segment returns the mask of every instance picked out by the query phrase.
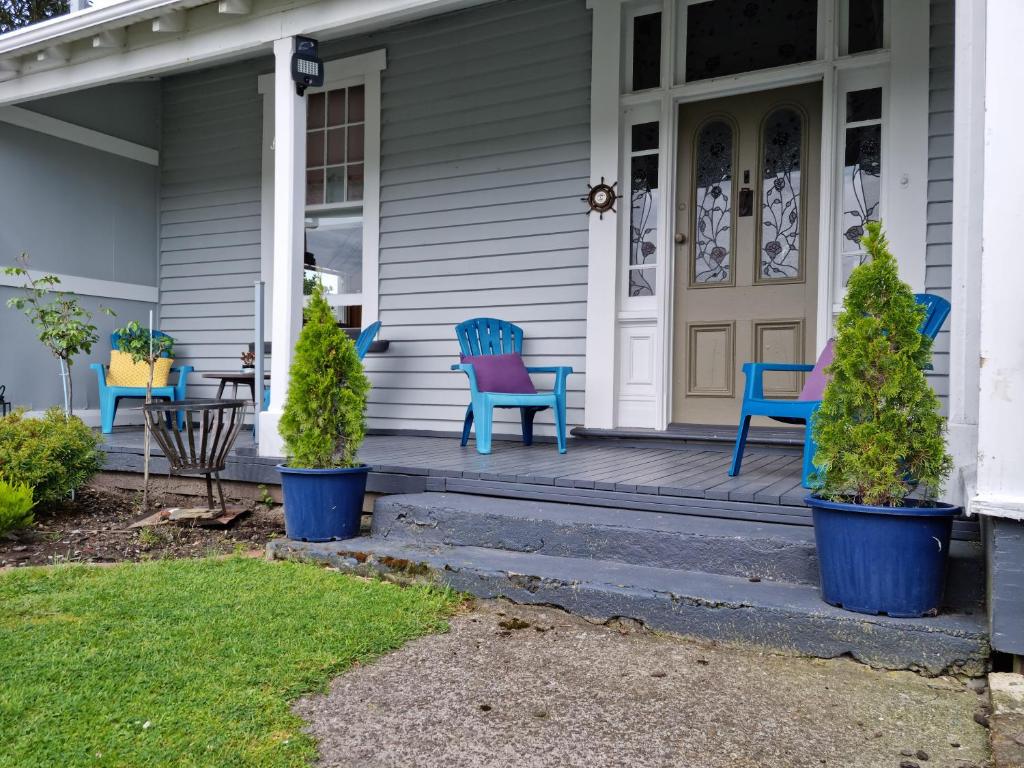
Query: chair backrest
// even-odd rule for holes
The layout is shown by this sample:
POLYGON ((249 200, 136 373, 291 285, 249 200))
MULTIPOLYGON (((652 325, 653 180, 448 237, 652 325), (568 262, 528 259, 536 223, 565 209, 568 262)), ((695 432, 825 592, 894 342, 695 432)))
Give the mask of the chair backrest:
POLYGON ((363 329, 355 342, 356 349, 360 360, 364 359, 382 324, 380 320, 375 322, 363 329))
MULTIPOLYGON (((112 349, 119 350, 120 334, 116 332, 111 334, 110 338, 112 349)), ((165 337, 174 339, 160 330, 152 329, 152 336, 155 338, 165 337)), ((165 352, 160 357, 169 357, 170 355, 165 352)))
POLYGON ((521 328, 509 322, 492 318, 475 318, 456 325, 455 329, 462 355, 467 356, 497 354, 522 353, 523 333, 521 328))
POLYGON ((919 329, 922 334, 934 340, 951 311, 951 303, 938 295, 923 293, 925 294, 915 294, 915 300, 926 307, 926 316, 919 329))

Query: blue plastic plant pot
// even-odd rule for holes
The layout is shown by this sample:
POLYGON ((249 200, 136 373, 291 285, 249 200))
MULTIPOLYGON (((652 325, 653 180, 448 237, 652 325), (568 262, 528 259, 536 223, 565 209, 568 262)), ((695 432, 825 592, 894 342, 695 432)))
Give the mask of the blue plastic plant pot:
POLYGON ((358 535, 369 467, 322 469, 300 469, 278 464, 277 468, 282 477, 286 534, 289 539, 313 542, 321 542, 351 538, 358 535))
POLYGON ((857 613, 884 614, 895 617, 919 617, 936 613, 941 605, 945 583, 952 520, 961 508, 942 503, 926 506, 880 507, 828 501, 812 495, 805 500, 812 509, 820 572, 821 595, 825 602, 857 613))

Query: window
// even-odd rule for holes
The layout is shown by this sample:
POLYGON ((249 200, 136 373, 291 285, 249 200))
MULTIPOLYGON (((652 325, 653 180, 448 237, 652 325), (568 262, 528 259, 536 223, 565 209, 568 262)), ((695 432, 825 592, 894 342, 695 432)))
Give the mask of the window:
POLYGON ((661 83, 661 12, 636 15, 632 20, 633 27, 632 50, 632 90, 636 91, 659 87, 661 83))
MULTIPOLYGON (((325 87, 306 91, 305 173, 303 194, 305 202, 304 289, 307 294, 316 281, 322 284, 343 325, 357 328, 377 319, 379 223, 380 73, 385 65, 385 51, 379 51, 325 63, 325 87)), ((265 221, 272 221, 273 189, 273 80, 271 76, 260 79, 260 88, 264 95, 263 203, 265 221)), ((272 236, 264 225, 263 242, 264 262, 272 261, 272 236)), ((265 268, 264 278, 273 271, 265 268)))
POLYGON ((841 49, 841 53, 854 54, 883 48, 883 0, 846 0, 848 5, 847 12, 847 26, 845 44, 845 50, 841 49))
POLYGON ((627 291, 630 298, 654 296, 659 234, 659 122, 653 121, 632 125, 630 133, 630 216, 629 255, 627 291))
POLYGON ((704 124, 698 131, 695 146, 694 230, 695 234, 690 274, 690 286, 703 286, 732 283, 731 263, 733 222, 732 193, 731 185, 733 176, 733 127, 723 120, 717 119, 704 124))
POLYGON ((845 118, 841 201, 842 207, 840 224, 841 242, 842 284, 845 285, 853 268, 862 263, 865 255, 860 242, 867 222, 879 220, 881 199, 882 89, 877 87, 847 92, 845 99, 845 118))
POLYGON ((792 108, 786 107, 775 110, 765 120, 762 138, 762 172, 760 245, 755 282, 797 281, 803 278, 800 240, 802 219, 801 192, 801 165, 803 142, 803 122, 800 114, 792 108))

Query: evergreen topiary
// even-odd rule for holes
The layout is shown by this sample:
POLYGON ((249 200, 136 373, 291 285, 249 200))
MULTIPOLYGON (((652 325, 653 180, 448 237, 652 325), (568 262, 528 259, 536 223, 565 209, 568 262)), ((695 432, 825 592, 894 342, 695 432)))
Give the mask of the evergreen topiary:
POLYGON ((820 496, 830 500, 877 506, 901 506, 916 486, 925 500, 938 497, 953 463, 945 449, 944 432, 945 420, 940 416, 938 399, 926 380, 924 370, 931 357, 931 340, 918 331, 926 312, 916 301, 910 287, 899 279, 897 264, 878 222, 870 222, 862 241, 870 259, 852 271, 842 312, 837 321, 834 360, 828 371, 831 377, 813 424, 820 496))
POLYGON ((316 284, 304 313, 305 323, 299 337, 290 371, 289 389, 278 431, 284 441, 289 467, 313 469, 344 468, 358 466, 356 455, 365 435, 365 406, 370 386, 352 339, 338 326, 331 308, 324 296, 323 286, 316 284))

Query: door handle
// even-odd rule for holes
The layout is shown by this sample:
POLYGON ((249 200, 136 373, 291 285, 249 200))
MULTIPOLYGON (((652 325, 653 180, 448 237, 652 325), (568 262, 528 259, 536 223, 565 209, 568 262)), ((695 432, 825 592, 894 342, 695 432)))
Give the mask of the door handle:
POLYGON ((681 232, 676 232, 674 238, 675 243, 681 245, 687 243, 687 238, 685 234, 681 232))

